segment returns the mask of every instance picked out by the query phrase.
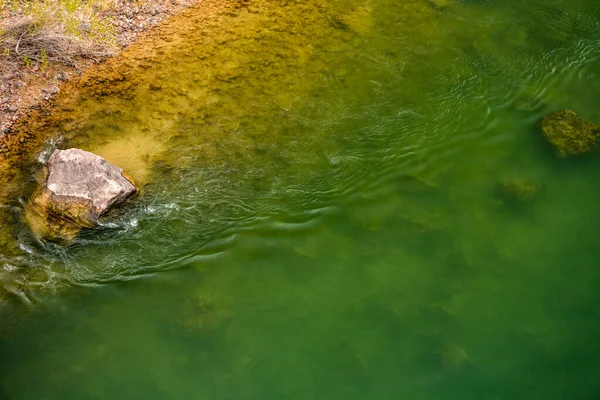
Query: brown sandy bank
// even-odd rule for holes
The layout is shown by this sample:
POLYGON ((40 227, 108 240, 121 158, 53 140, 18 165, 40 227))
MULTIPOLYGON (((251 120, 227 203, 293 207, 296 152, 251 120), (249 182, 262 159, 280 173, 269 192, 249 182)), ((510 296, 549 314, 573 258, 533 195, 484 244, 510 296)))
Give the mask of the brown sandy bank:
MULTIPOLYGON (((89 65, 103 60, 103 56, 76 57, 72 62, 51 59, 41 60, 37 57, 26 58, 27 49, 23 50, 24 43, 9 39, 9 34, 5 32, 4 41, 2 35, 3 29, 7 31, 27 22, 34 25, 40 13, 31 9, 37 5, 50 8, 60 7, 60 0, 54 0, 40 3, 19 1, 0 1, 0 135, 8 133, 17 120, 26 116, 30 110, 42 107, 56 95, 65 81, 77 78, 89 65)), ((95 3, 85 10, 74 11, 73 21, 80 21, 90 23, 90 19, 100 20, 103 27, 110 30, 112 44, 103 49, 107 55, 117 54, 130 44, 144 37, 146 31, 163 23, 171 17, 194 4, 198 0, 94 0, 95 3), (92 15, 89 10, 94 10, 92 15)), ((41 47, 52 45, 53 38, 37 36, 41 47)), ((53 44, 64 46, 57 38, 53 44)), ((32 29, 24 24, 27 30, 32 29)))

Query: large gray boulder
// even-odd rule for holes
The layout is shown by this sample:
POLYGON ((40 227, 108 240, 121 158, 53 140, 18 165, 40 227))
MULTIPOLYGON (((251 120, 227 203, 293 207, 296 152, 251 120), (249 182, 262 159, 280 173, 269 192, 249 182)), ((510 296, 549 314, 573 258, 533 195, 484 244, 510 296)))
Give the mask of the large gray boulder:
POLYGON ((122 202, 138 191, 132 178, 120 168, 109 163, 101 157, 92 153, 74 148, 66 150, 55 150, 46 163, 44 177, 33 197, 28 212, 28 218, 34 230, 42 236, 62 238, 70 237, 82 228, 89 228, 95 226, 98 222, 99 217, 106 213, 110 208, 122 202), (37 218, 32 218, 32 214, 37 214, 37 218))

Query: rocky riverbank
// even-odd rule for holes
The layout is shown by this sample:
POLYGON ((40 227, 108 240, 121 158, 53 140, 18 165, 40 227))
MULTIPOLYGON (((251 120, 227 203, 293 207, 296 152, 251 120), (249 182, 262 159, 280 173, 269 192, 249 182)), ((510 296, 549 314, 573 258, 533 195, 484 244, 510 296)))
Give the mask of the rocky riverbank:
MULTIPOLYGON (((44 104, 50 102, 55 95, 59 93, 64 82, 80 76, 81 72, 92 63, 102 60, 81 58, 77 60, 76 65, 66 65, 59 63, 47 63, 37 60, 25 63, 10 63, 5 61, 11 49, 0 54, 0 146, 3 138, 18 120, 28 115, 30 110, 42 108, 44 104)), ((106 9, 97 8, 98 17, 107 21, 114 28, 116 45, 112 52, 116 54, 131 43, 144 35, 147 30, 158 25, 171 16, 178 13, 196 3, 202 3, 202 0, 125 0, 112 2, 106 9)), ((0 20, 4 26, 24 17, 24 4, 16 6, 0 2, 0 20)))

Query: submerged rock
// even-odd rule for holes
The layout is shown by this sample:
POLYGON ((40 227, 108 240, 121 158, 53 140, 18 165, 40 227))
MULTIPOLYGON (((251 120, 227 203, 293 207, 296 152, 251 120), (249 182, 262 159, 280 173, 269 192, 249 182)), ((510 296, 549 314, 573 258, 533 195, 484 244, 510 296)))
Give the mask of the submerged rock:
POLYGON ((229 311, 206 294, 198 292, 188 300, 184 302, 179 316, 177 320, 184 332, 193 336, 200 335, 206 335, 216 331, 221 328, 223 324, 229 316, 229 311))
POLYGON ((120 203, 138 191, 132 179, 120 168, 110 164, 98 155, 78 149, 73 148, 66 150, 55 150, 46 163, 44 176, 29 205, 26 215, 33 230, 39 235, 46 238, 70 239, 82 228, 90 228, 97 225, 99 217, 106 213, 112 207, 120 203))
POLYGON ((498 187, 498 191, 501 197, 507 200, 523 203, 533 201, 540 196, 542 189, 542 185, 538 183, 521 179, 513 179, 501 181, 498 187))
POLYGON ((596 148, 598 138, 600 135, 600 128, 579 118, 575 112, 569 109, 565 109, 551 113, 544 117, 541 124, 542 131, 547 140, 554 146, 557 155, 562 158, 567 156, 590 152, 596 148))
POLYGON ((469 356, 466 350, 462 347, 454 344, 450 344, 439 351, 439 352, 443 365, 450 368, 458 368, 463 366, 472 364, 472 361, 469 356))

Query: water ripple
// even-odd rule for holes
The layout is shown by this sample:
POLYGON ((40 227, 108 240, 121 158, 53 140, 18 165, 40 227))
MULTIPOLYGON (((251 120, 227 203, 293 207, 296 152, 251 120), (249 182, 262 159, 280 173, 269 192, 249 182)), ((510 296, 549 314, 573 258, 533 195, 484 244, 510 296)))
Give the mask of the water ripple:
MULTIPOLYGON (((561 92, 597 73, 600 45, 598 15, 563 15, 564 21, 578 20, 579 29, 597 33, 569 42, 563 33, 569 30, 559 23, 554 29, 560 46, 551 46, 527 30, 522 41, 505 35, 506 20, 490 12, 486 18, 474 19, 466 7, 464 16, 459 13, 440 31, 449 37, 416 44, 398 42, 407 54, 390 52, 389 45, 373 43, 346 56, 349 72, 323 72, 321 86, 301 107, 298 96, 270 115, 218 118, 203 114, 190 122, 162 121, 171 128, 164 132, 178 160, 156 166, 154 183, 147 185, 144 196, 90 232, 84 232, 70 247, 38 242, 25 233, 20 236, 22 255, 0 259, 2 281, 11 282, 9 293, 25 302, 32 302, 31 287, 46 286, 54 290, 65 283, 91 285, 138 278, 173 268, 202 265, 227 256, 245 235, 295 234, 315 229, 344 202, 390 190, 420 191, 436 186, 436 179, 468 148, 501 142, 506 133, 534 123, 545 112, 563 106, 561 92), (464 37, 456 33, 456 24, 477 21, 481 37, 464 37), (38 279, 23 278, 25 268, 40 274, 38 279)), ((537 7, 535 12, 555 14, 553 7, 537 7)), ((48 156, 48 150, 40 155, 40 162, 48 156)), ((215 102, 225 102, 214 92, 215 102)), ((257 104, 268 98, 257 97, 257 104)), ((334 58, 344 57, 337 51, 334 58)))

